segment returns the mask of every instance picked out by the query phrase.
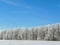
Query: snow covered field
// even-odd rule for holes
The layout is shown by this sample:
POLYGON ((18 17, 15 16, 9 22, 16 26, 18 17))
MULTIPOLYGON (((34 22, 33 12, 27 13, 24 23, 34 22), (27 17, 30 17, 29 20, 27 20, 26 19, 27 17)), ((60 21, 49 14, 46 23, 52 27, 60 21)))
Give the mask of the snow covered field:
POLYGON ((60 45, 60 41, 32 41, 26 40, 28 41, 24 40, 0 40, 0 45, 60 45))

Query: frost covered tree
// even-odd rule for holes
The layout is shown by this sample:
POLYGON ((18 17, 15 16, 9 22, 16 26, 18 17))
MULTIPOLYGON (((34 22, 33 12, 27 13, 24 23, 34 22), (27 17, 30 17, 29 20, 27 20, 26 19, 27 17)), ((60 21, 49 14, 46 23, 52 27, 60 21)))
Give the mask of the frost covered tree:
POLYGON ((37 40, 44 40, 45 35, 44 28, 45 27, 40 27, 38 30, 38 36, 37 40))
POLYGON ((57 40, 60 40, 60 24, 56 24, 55 27, 55 31, 56 29, 54 37, 56 41, 57 40))
POLYGON ((54 30, 53 26, 49 25, 48 27, 48 31, 45 37, 45 40, 53 40, 54 38, 54 34, 55 30, 54 30))
POLYGON ((33 28, 29 28, 28 38, 29 40, 33 40, 33 28))
POLYGON ((23 40, 27 40, 28 38, 28 29, 24 28, 22 28, 21 31, 21 36, 23 40))

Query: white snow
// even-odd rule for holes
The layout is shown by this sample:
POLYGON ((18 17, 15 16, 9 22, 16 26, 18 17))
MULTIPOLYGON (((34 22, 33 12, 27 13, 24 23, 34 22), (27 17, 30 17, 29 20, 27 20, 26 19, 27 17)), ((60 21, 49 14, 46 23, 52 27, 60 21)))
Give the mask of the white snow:
POLYGON ((0 40, 0 45, 60 45, 60 41, 35 41, 29 40, 31 41, 27 40, 0 40))

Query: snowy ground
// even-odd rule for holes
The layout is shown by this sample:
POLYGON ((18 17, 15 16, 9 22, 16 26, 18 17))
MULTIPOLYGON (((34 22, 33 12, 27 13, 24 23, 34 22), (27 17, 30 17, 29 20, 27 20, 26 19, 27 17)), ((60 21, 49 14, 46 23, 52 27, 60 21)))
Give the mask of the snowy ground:
POLYGON ((31 41, 27 40, 29 41, 23 40, 0 40, 0 45, 60 45, 60 41, 55 42, 57 41, 31 41))

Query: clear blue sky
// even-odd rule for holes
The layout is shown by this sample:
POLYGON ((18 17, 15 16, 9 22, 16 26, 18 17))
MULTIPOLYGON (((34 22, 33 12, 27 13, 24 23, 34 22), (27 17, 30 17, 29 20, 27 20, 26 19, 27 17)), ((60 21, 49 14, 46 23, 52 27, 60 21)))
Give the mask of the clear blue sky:
POLYGON ((51 24, 55 23, 59 23, 60 21, 60 0, 0 0, 0 28, 7 28, 20 27, 31 27, 43 25, 51 24))

